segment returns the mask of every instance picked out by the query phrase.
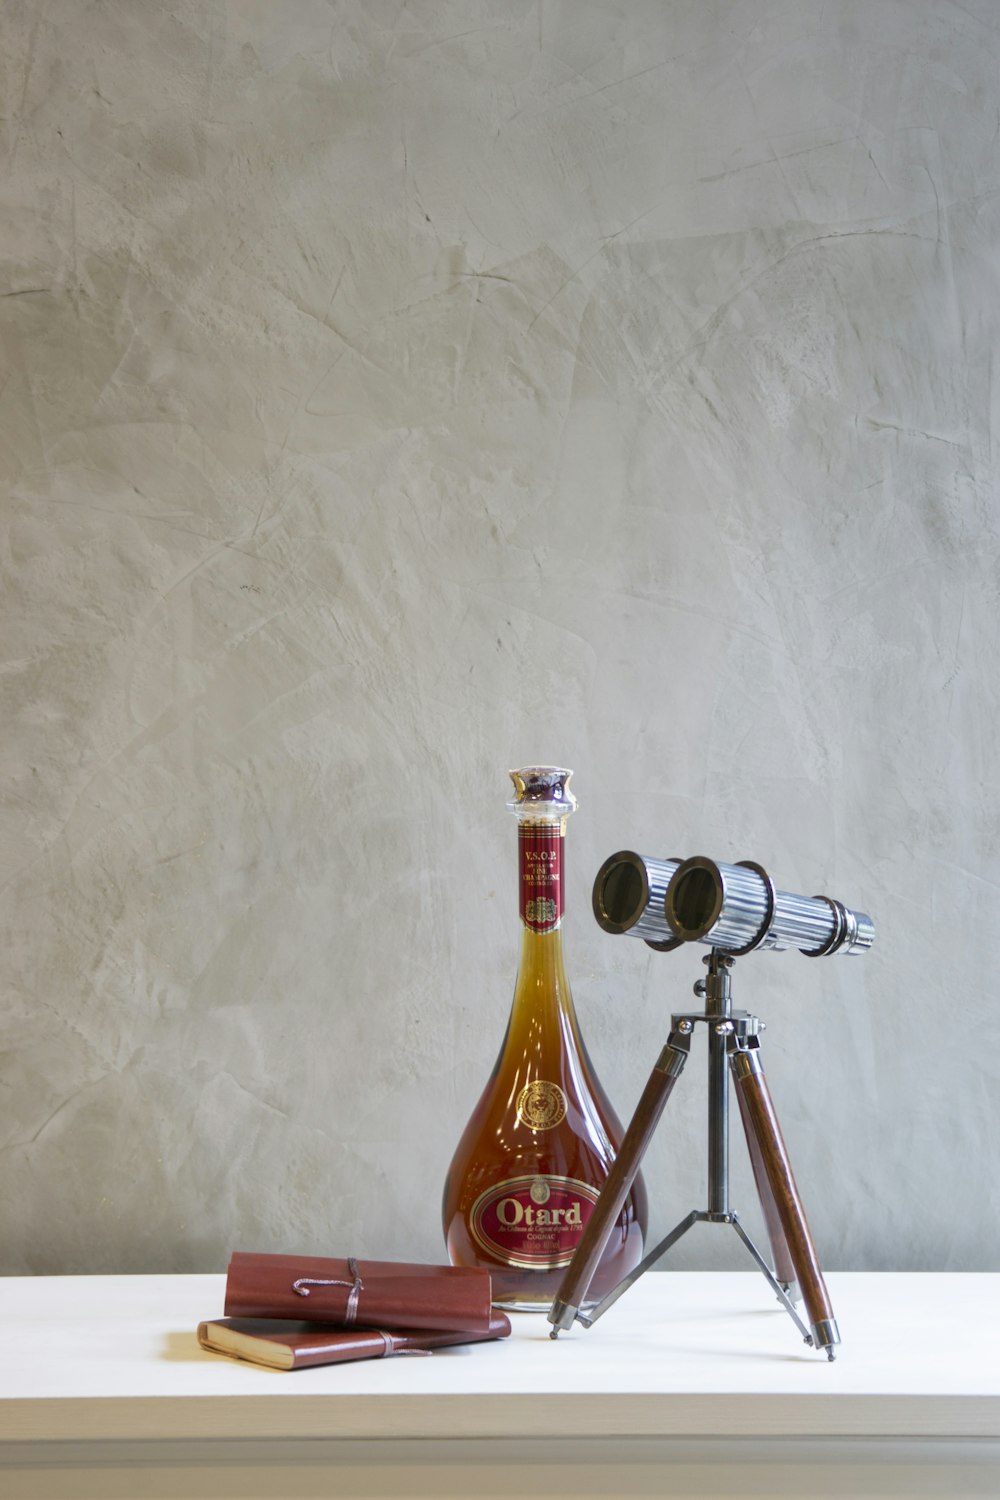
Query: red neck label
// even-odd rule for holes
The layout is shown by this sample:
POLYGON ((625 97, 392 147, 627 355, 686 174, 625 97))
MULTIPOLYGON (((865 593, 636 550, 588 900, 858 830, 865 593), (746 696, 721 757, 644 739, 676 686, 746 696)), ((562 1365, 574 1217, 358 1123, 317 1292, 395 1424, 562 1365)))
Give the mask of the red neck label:
POLYGON ((520 915, 523 923, 533 931, 541 933, 550 932, 560 925, 564 911, 563 888, 563 836, 559 824, 520 823, 519 831, 520 915))

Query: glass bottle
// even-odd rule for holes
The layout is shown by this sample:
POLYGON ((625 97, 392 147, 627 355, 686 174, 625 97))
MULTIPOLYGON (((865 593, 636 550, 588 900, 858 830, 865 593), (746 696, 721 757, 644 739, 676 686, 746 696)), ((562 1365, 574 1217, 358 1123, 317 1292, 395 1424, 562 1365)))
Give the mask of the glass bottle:
MULTIPOLYGON (((443 1226, 451 1263, 491 1270, 494 1302, 508 1310, 548 1310, 621 1142, 623 1130, 596 1076, 581 1037, 563 959, 562 935, 565 826, 577 803, 568 785, 572 772, 559 767, 530 767, 510 772, 515 791, 507 806, 518 818, 520 914, 523 929, 521 959, 506 1033, 494 1069, 457 1145, 443 1192, 443 1226)), ((641 1261, 646 1230, 646 1196, 641 1176, 637 1177, 591 1284, 588 1303, 594 1303, 641 1261)))

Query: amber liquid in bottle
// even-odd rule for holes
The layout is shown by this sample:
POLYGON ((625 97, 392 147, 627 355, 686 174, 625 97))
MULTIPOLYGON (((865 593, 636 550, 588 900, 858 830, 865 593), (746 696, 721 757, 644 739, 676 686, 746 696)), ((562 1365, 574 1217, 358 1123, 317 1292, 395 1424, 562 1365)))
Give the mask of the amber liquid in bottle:
MULTIPOLYGON (((458 1144, 443 1192, 443 1225, 451 1263, 490 1269, 495 1302, 508 1310, 548 1310, 622 1140, 622 1128, 596 1076, 581 1036, 564 965, 561 926, 563 907, 563 855, 566 820, 577 804, 567 785, 572 772, 552 767, 533 767, 511 773, 516 792, 508 807, 517 814, 522 938, 521 959, 508 1026, 495 1066, 458 1144)), ((642 1258, 646 1227, 646 1197, 641 1177, 637 1177, 590 1286, 588 1306, 612 1289, 642 1258)))

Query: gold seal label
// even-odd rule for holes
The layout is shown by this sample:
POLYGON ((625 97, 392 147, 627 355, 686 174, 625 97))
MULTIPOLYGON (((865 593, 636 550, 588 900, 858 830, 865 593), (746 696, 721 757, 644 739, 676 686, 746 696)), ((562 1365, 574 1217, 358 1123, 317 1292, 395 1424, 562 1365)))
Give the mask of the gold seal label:
POLYGON ((541 1131, 553 1128, 565 1118, 567 1107, 566 1097, 559 1085, 540 1079, 535 1079, 520 1092, 516 1106, 517 1120, 533 1130, 541 1131))

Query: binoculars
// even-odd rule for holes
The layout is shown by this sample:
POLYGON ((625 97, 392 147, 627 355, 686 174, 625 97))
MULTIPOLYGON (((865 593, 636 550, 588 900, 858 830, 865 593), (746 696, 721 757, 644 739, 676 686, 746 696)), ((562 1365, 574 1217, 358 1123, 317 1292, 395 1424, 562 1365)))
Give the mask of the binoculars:
POLYGON ((701 942, 735 957, 759 949, 781 950, 795 947, 812 958, 835 953, 865 953, 874 942, 874 924, 867 914, 851 910, 839 901, 824 896, 806 897, 778 890, 765 869, 750 860, 729 866, 699 855, 685 860, 660 860, 625 850, 609 856, 598 872, 592 893, 595 918, 605 932, 639 937, 656 949, 669 950, 685 942, 701 942))

